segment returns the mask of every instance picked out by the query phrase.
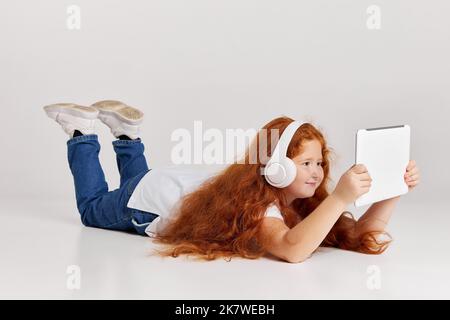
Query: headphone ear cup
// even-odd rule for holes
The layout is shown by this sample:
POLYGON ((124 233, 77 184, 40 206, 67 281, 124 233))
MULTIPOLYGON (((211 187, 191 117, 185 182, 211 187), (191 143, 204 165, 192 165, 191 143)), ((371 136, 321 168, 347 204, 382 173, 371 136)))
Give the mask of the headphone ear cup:
POLYGON ((267 164, 265 168, 264 169, 264 175, 267 182, 271 185, 275 187, 279 187, 277 186, 285 179, 286 175, 284 167, 278 162, 272 162, 268 164, 267 164))
POLYGON ((267 165, 264 169, 264 173, 266 181, 271 185, 278 188, 283 188, 291 184, 295 180, 297 170, 295 164, 291 159, 287 158, 283 158, 278 162, 274 162, 267 165))
POLYGON ((287 157, 283 159, 282 164, 285 170, 286 174, 286 176, 282 183, 280 183, 280 187, 278 188, 283 188, 288 186, 293 183, 296 177, 297 173, 297 168, 295 164, 291 159, 287 157))

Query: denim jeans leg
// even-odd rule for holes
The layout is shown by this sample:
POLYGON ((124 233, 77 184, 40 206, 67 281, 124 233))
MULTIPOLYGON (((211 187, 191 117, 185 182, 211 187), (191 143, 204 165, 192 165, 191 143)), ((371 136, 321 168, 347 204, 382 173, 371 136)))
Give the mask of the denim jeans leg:
MULTIPOLYGON (((116 154, 117 166, 120 173, 120 185, 122 186, 128 183, 129 195, 130 197, 138 182, 148 171, 149 171, 144 153, 144 145, 139 137, 137 140, 117 140, 112 143, 116 154)), ((131 221, 137 233, 144 235, 146 227, 159 215, 153 213, 135 209, 130 209, 132 218, 131 221)))
MULTIPOLYGON (((129 194, 130 197, 138 182, 149 170, 144 153, 144 145, 139 137, 137 140, 117 140, 112 143, 115 150, 118 169, 120 173, 120 182, 121 186, 128 184, 129 194)), ((132 211, 131 212, 132 219, 131 220, 136 231, 140 234, 145 234, 145 228, 159 215, 141 210, 127 208, 132 211)))
POLYGON ((134 228, 131 222, 131 212, 126 208, 126 204, 129 198, 128 189, 126 186, 110 192, 108 192, 108 185, 105 179, 104 173, 101 167, 98 156, 100 150, 100 146, 97 135, 89 135, 77 136, 67 141, 69 165, 74 179, 77 206, 81 216, 82 223, 87 226, 119 230, 133 230, 134 228))
POLYGON ((116 160, 118 168, 120 175, 120 184, 121 188, 130 178, 132 178, 136 176, 144 171, 149 171, 144 152, 144 144, 142 143, 140 137, 136 140, 117 140, 112 142, 113 147, 116 154, 116 160))

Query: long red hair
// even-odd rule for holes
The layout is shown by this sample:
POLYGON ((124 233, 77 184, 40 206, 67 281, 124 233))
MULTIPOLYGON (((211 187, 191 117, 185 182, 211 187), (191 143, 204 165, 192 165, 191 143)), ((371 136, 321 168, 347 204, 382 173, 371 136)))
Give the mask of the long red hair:
MULTIPOLYGON (((329 175, 331 150, 328 146, 322 133, 311 123, 305 123, 297 130, 288 147, 287 155, 290 159, 303 152, 303 141, 318 140, 322 147, 324 179, 312 197, 295 199, 290 207, 286 205, 283 191, 268 184, 260 172, 265 163, 260 157, 254 158, 254 154, 260 155, 263 150, 269 157, 276 145, 271 145, 273 128, 281 134, 293 119, 286 117, 279 117, 266 124, 246 150, 244 159, 230 165, 217 175, 206 181, 197 189, 182 199, 175 219, 154 237, 154 242, 169 246, 162 250, 156 250, 160 255, 176 257, 182 254, 193 255, 200 259, 211 260, 221 257, 231 258, 236 256, 253 259, 263 256, 266 252, 264 244, 265 240, 260 237, 259 230, 267 207, 273 203, 277 203, 288 227, 293 227, 312 212, 329 194, 327 188, 330 179, 329 175), (259 141, 266 141, 263 146, 259 141)), ((320 246, 335 247, 370 254, 381 254, 387 247, 391 240, 380 241, 378 236, 389 234, 378 231, 367 232, 360 235, 356 235, 356 221, 350 212, 344 211, 320 246)))

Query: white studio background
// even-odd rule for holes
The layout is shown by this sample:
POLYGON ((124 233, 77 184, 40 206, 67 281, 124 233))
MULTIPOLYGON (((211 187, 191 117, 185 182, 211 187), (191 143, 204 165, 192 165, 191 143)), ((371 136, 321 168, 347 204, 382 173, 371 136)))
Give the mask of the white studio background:
MULTIPOLYGON (((447 246, 450 242, 447 187, 450 175, 447 165, 449 156, 450 56, 450 2, 443 0, 318 1, 214 0, 73 0, 1 1, 0 8, 0 106, 2 111, 0 137, 0 254, 0 298, 75 298, 232 299, 387 298, 448 298, 450 259, 447 246), (395 241, 384 255, 369 256, 341 250, 321 250, 304 264, 275 263, 272 259, 224 261, 191 264, 182 259, 151 259, 146 256, 148 239, 118 232, 83 227, 77 213, 73 181, 67 161, 67 136, 56 123, 45 115, 42 107, 51 103, 68 102, 88 105, 103 99, 121 100, 144 111, 143 140, 149 167, 171 165, 171 134, 181 127, 193 132, 194 121, 201 121, 204 129, 257 129, 273 118, 282 115, 312 121, 321 128, 335 154, 331 175, 335 183, 354 162, 356 129, 404 124, 411 125, 411 158, 416 160, 421 171, 421 185, 402 198, 389 226, 395 241), (81 289, 76 291, 66 285, 71 265, 82 269, 81 289), (374 265, 382 282, 378 289, 368 285, 374 265), (74 28, 74 11, 78 12, 80 29, 74 28)), ((112 136, 104 125, 98 123, 101 162, 111 191, 119 186, 112 136)), ((358 217, 368 207, 347 208, 358 217)))
MULTIPOLYGON (((258 128, 274 117, 284 114, 296 118, 307 116, 322 128, 337 156, 332 168, 332 177, 336 181, 354 162, 354 135, 357 129, 407 123, 412 127, 411 158, 417 160, 422 176, 421 185, 401 201, 427 203, 442 202, 448 205, 447 188, 450 175, 447 167, 449 130, 450 26, 448 1, 321 1, 209 0, 55 1, 19 1, 3 1, 0 7, 0 80, 1 132, 0 201, 20 206, 23 201, 65 199, 75 202, 73 183, 67 162, 66 135, 56 123, 46 117, 42 107, 50 103, 67 102, 87 104, 106 99, 118 99, 142 109, 146 114, 143 136, 150 168, 170 164, 171 134, 177 127, 192 130, 194 120, 201 120, 205 129, 258 128), (379 29, 370 29, 367 10, 373 4, 381 11, 379 29), (70 29, 67 24, 70 5, 80 9, 80 29, 70 29)), ((111 189, 115 189, 119 182, 110 133, 98 123, 99 137, 102 147, 100 158, 111 189)))

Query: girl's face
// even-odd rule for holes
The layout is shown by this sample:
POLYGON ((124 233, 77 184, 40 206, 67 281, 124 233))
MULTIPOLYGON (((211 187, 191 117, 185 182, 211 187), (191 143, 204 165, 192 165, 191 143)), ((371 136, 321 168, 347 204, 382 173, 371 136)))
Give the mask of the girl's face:
POLYGON ((320 142, 316 140, 310 140, 303 143, 303 152, 292 159, 296 165, 297 169, 297 174, 294 182, 283 190, 285 193, 289 205, 294 200, 298 198, 306 198, 314 196, 315 191, 322 181, 324 175, 323 171, 322 152, 322 148, 320 142))

